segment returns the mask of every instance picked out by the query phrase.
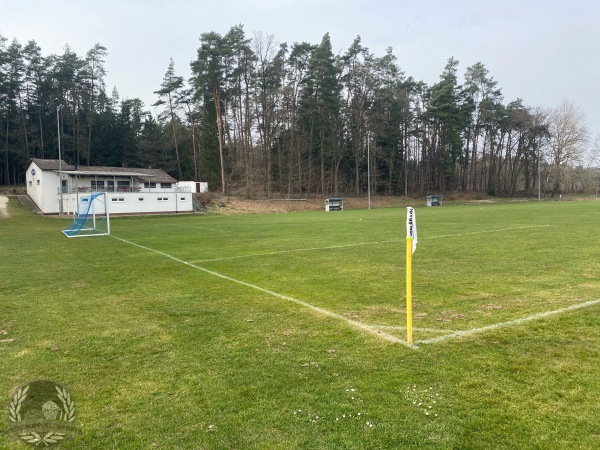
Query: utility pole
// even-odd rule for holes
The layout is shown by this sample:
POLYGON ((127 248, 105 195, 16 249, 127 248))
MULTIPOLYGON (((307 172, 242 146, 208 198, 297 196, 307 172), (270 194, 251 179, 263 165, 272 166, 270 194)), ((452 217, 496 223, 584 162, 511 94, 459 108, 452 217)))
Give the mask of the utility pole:
POLYGON ((60 195, 59 200, 59 215, 63 215, 63 196, 62 175, 62 163, 61 146, 61 142, 60 138, 61 134, 60 125, 60 111, 63 106, 62 104, 57 106, 57 114, 58 148, 58 155, 59 177, 59 191, 60 195))

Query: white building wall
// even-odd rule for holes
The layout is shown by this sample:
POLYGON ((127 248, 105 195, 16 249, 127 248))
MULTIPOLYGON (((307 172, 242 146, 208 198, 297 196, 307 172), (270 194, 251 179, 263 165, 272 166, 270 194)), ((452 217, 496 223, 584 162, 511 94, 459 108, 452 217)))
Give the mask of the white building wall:
POLYGON ((44 214, 55 214, 59 213, 59 180, 58 173, 53 171, 42 171, 35 163, 31 163, 27 171, 26 177, 27 189, 27 193, 42 211, 44 214))
POLYGON ((42 204, 42 195, 41 182, 42 172, 39 168, 35 163, 31 163, 28 168, 26 174, 26 179, 27 193, 40 209, 43 211, 42 204), (38 179, 39 181, 40 184, 38 184, 38 179))
POLYGON ((133 214, 156 213, 170 213, 193 212, 192 194, 189 192, 164 192, 160 193, 152 192, 137 192, 135 193, 108 193, 107 197, 109 212, 111 214, 133 214))
MULTIPOLYGON (((163 193, 149 192, 137 192, 131 193, 107 192, 107 203, 109 214, 113 215, 128 214, 143 214, 188 213, 193 211, 192 194, 189 192, 173 192, 163 193)), ((65 212, 68 214, 73 214, 77 208, 78 200, 77 194, 64 194, 65 206, 65 212)), ((79 196, 90 194, 80 193, 79 196)))

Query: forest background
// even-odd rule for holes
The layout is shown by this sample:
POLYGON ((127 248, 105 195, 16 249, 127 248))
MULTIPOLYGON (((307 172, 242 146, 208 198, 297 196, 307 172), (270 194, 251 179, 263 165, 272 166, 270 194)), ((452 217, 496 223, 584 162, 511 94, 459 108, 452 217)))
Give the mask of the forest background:
POLYGON ((554 108, 526 106, 520 98, 505 101, 501 88, 482 62, 459 71, 460 62, 450 57, 436 84, 428 85, 404 73, 390 48, 384 55, 373 55, 358 36, 343 53, 333 54, 329 33, 318 43, 278 43, 273 36, 257 33, 249 38, 240 24, 223 34, 209 32, 201 34, 199 47, 190 64, 192 76, 187 80, 178 75, 172 59, 155 93, 159 114, 152 114, 139 98, 122 99, 115 87, 109 94, 105 85, 107 49, 98 43, 82 57, 66 46, 62 54, 45 56, 35 40, 23 44, 0 36, 0 185, 22 185, 30 158, 58 158, 59 132, 63 160, 74 165, 87 165, 162 168, 179 180, 207 181, 212 191, 254 197, 307 197, 323 195, 361 195, 367 192, 369 179, 373 193, 384 195, 422 195, 452 191, 485 192, 490 195, 525 196, 541 194, 553 197, 564 192, 598 195, 600 138, 590 136, 584 115, 575 104, 566 100, 554 108))

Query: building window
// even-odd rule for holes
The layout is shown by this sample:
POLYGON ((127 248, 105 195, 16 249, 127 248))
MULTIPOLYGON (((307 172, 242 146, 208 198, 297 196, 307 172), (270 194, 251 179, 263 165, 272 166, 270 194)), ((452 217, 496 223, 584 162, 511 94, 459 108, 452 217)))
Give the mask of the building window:
POLYGON ((144 197, 139 197, 138 200, 140 202, 144 202, 144 197))
POLYGON ((32 182, 30 179, 28 183, 30 188, 31 186, 32 188, 32 182))
POLYGON ((112 197, 111 200, 113 202, 125 202, 125 198, 121 197, 112 197))
POLYGON ((185 202, 186 201, 186 197, 180 197, 180 201, 185 202))
POLYGON ((145 182, 144 185, 145 188, 156 188, 156 183, 154 182, 145 182))
POLYGON ((41 185, 40 181, 41 180, 35 180, 38 182, 36 183, 39 187, 40 183, 41 185))
POLYGON ((160 202, 161 201, 169 201, 169 198, 167 197, 158 197, 158 199, 156 199, 160 202))
POLYGON ((120 180, 122 181, 117 181, 117 187, 119 191, 129 191, 130 189, 130 181, 126 180, 120 180))
POLYGON ((164 188, 170 188, 172 187, 172 183, 161 183, 161 187, 164 188))
POLYGON ((92 190, 104 190, 104 181, 102 180, 91 180, 91 186, 92 190))

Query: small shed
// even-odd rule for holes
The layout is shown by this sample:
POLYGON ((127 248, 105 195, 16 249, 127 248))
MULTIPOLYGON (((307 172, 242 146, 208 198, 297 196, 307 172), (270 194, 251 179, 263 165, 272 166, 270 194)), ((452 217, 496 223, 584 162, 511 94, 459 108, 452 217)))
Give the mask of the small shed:
POLYGON ((431 196, 427 196, 427 201, 426 205, 429 207, 430 206, 442 206, 442 195, 429 195, 431 196))
POLYGON ((343 209, 343 198, 329 198, 325 200, 325 211, 342 211, 343 209))
POLYGON ((186 181, 177 181, 177 187, 182 188, 182 192, 203 193, 208 192, 208 182, 186 181))

